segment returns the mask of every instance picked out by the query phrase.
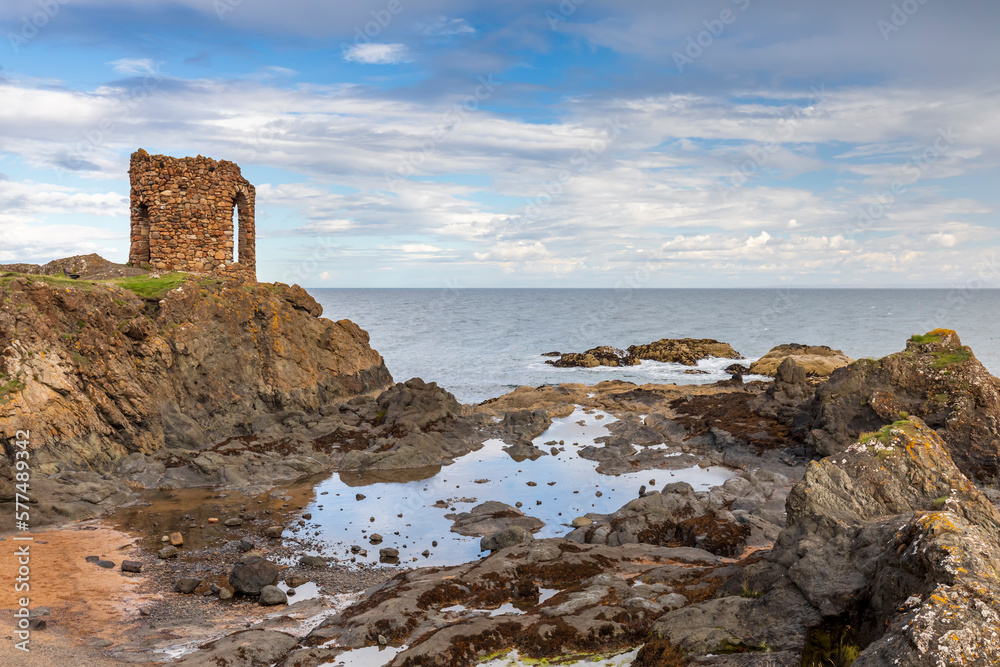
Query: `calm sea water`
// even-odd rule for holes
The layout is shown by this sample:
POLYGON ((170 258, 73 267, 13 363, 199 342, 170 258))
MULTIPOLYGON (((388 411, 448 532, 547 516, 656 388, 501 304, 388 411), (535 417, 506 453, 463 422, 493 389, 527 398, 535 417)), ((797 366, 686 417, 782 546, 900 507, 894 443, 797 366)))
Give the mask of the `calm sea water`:
POLYGON ((381 353, 396 381, 417 377, 443 385, 462 402, 478 402, 507 392, 518 386, 565 382, 595 383, 609 378, 638 382, 710 382, 728 377, 722 370, 731 360, 709 360, 699 365, 708 375, 685 375, 683 366, 644 361, 640 366, 626 368, 560 369, 544 364, 543 352, 580 351, 602 344, 624 348, 665 338, 713 338, 729 343, 749 360, 759 357, 775 345, 791 342, 832 346, 854 357, 878 357, 903 349, 908 336, 941 327, 954 329, 993 374, 1000 372, 1000 290, 885 290, 643 289, 314 289, 308 291, 323 305, 325 318, 353 320, 370 333, 372 345, 381 353))

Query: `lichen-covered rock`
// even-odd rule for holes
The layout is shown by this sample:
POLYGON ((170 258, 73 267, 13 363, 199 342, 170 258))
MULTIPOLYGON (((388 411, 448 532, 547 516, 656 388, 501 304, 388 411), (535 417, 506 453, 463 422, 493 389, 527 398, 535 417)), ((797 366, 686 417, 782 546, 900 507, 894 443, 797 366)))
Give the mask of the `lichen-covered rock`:
POLYGON ((743 357, 728 344, 712 339, 664 339, 645 345, 633 345, 628 348, 627 353, 639 359, 644 359, 694 366, 700 360, 708 358, 742 359, 743 357))
POLYGON ((813 466, 788 497, 788 525, 775 546, 774 561, 788 567, 788 577, 824 617, 853 616, 864 620, 858 642, 866 647, 856 665, 988 665, 1000 660, 1000 511, 956 468, 937 433, 918 418, 898 423, 813 466))
POLYGON ((854 442, 863 431, 875 431, 899 418, 900 413, 918 416, 938 432, 959 469, 975 480, 987 482, 1000 480, 1000 389, 996 380, 981 364, 953 331, 939 329, 922 336, 913 336, 907 343, 905 350, 877 360, 861 360, 834 372, 829 381, 817 389, 815 398, 809 410, 813 417, 807 440, 813 451, 825 456, 839 452, 854 442))
POLYGON ((773 348, 761 358, 751 363, 749 373, 774 377, 780 364, 786 359, 791 359, 811 377, 828 377, 835 369, 851 364, 855 360, 847 356, 841 350, 835 350, 827 346, 814 346, 799 344, 783 344, 773 348))

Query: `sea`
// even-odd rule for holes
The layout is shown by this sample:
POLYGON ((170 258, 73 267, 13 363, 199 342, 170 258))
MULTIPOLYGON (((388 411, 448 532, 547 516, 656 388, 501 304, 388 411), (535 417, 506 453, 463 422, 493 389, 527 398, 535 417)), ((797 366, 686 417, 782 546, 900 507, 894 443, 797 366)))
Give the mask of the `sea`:
POLYGON ((352 320, 367 331, 396 381, 418 377, 446 388, 462 403, 475 403, 507 393, 517 387, 570 382, 593 384, 605 380, 689 384, 713 382, 730 376, 723 370, 734 361, 727 359, 704 359, 697 368, 706 374, 688 375, 686 366, 648 361, 632 367, 558 368, 545 364, 547 352, 580 352, 602 344, 623 348, 667 338, 711 338, 729 343, 750 362, 782 342, 832 346, 853 358, 878 357, 904 349, 908 337, 940 327, 954 329, 991 373, 1000 374, 1000 289, 391 289, 350 289, 310 288, 309 292, 324 307, 324 318, 352 320))

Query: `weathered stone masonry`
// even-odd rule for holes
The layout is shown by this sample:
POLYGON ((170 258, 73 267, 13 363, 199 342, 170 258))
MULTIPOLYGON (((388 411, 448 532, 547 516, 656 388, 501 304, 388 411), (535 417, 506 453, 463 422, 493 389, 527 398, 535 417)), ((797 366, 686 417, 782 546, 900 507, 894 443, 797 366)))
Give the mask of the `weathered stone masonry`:
POLYGON ((202 157, 180 159, 162 155, 151 155, 140 149, 131 155, 130 169, 131 197, 131 237, 130 262, 135 266, 148 266, 153 269, 222 273, 256 281, 255 262, 254 187, 241 174, 239 166, 232 162, 202 157), (238 257, 234 257, 234 209, 238 216, 238 257))

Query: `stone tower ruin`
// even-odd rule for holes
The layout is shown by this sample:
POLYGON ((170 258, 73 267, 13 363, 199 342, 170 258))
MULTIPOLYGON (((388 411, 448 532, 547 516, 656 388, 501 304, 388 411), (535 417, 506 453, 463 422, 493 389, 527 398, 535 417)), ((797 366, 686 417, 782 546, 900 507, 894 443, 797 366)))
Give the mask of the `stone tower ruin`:
POLYGON ((129 174, 131 187, 131 230, 130 263, 134 266, 147 266, 151 269, 218 273, 255 281, 255 187, 242 177, 238 164, 199 156, 180 159, 162 155, 151 155, 140 149, 131 155, 129 174))

